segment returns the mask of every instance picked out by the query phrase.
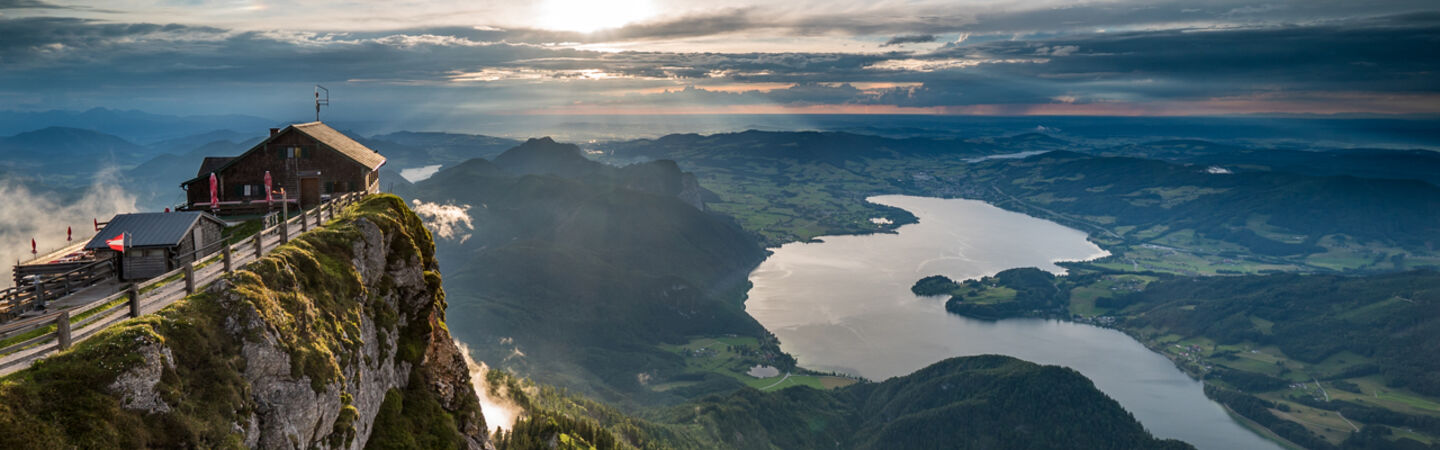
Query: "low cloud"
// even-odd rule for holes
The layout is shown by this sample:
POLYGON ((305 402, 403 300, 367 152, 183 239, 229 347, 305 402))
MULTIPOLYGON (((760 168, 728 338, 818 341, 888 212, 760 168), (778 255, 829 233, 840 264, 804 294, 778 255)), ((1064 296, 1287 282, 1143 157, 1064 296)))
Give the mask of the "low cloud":
MULTIPOLYGON (((18 261, 32 260, 30 241, 34 239, 41 254, 59 249, 77 241, 87 241, 94 235, 93 220, 106 221, 117 214, 136 211, 136 198, 116 183, 113 171, 105 171, 95 177, 98 181, 87 189, 77 199, 68 200, 56 193, 37 193, 14 178, 0 178, 0 217, 0 259, 6 267, 18 261), (73 241, 65 241, 67 226, 73 231, 73 241)), ((0 279, 0 288, 13 286, 13 279, 8 271, 0 279)))
POLYGON ((473 388, 481 404, 481 411, 490 433, 495 433, 499 428, 512 429, 518 418, 525 413, 522 407, 512 399, 513 394, 504 391, 509 388, 501 385, 491 385, 488 381, 488 374, 492 369, 483 362, 477 362, 472 358, 470 349, 463 343, 456 341, 466 363, 473 388))
POLYGON ((430 203, 416 199, 412 201, 414 211, 434 234, 444 239, 458 239, 461 244, 471 237, 470 231, 474 230, 471 216, 469 215, 470 205, 459 205, 430 203))

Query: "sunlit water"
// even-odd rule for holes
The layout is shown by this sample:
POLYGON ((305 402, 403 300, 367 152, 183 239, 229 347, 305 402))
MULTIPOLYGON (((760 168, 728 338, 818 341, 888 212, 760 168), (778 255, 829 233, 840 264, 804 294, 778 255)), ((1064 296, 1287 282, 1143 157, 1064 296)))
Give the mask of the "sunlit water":
POLYGON ((439 171, 442 165, 437 164, 418 167, 401 169, 399 174, 409 182, 416 183, 425 180, 429 178, 439 171))
POLYGON ((1098 388, 1119 402, 1156 436, 1180 439, 1206 449, 1279 448, 1234 422, 1219 405, 1204 397, 1201 384, 1178 370, 1172 363, 1119 331, 1062 321, 1019 319, 991 322, 972 320, 945 312, 942 297, 916 298, 908 289, 921 277, 940 274, 959 280, 994 274, 1007 268, 1034 267, 1061 273, 1055 261, 1091 259, 1105 254, 1080 231, 971 200, 892 196, 870 197, 871 202, 906 209, 920 219, 920 223, 901 227, 896 234, 824 237, 821 243, 790 243, 779 248, 752 273, 747 311, 778 336, 784 350, 796 356, 803 367, 858 374, 877 381, 911 372, 952 356, 1003 354, 1038 363, 1071 367, 1092 380, 1098 388))

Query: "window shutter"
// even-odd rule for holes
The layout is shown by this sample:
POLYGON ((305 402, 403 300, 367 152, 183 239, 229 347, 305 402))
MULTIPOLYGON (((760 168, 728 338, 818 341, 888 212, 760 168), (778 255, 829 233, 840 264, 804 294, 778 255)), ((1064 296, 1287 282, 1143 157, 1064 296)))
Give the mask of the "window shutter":
POLYGON ((313 153, 314 148, 312 147, 304 147, 303 150, 303 157, 307 159, 311 158, 313 153))

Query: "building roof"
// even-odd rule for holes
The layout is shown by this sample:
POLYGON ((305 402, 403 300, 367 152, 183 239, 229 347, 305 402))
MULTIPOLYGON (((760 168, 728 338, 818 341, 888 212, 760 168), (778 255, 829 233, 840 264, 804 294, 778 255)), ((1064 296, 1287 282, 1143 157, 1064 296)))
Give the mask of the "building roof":
POLYGON ((386 162, 386 158, 382 155, 319 121, 302 124, 295 124, 290 127, 301 132, 332 148, 358 163, 372 170, 376 170, 386 162))
POLYGON ((189 212, 149 213, 120 214, 116 216, 90 241, 85 245, 84 249, 107 249, 106 241, 124 233, 130 233, 129 247, 169 247, 178 245, 188 232, 201 220, 215 221, 223 226, 224 222, 207 213, 193 211, 189 212))
POLYGON ((205 157, 196 176, 199 177, 203 177, 214 171, 215 171, 224 166, 236 158, 236 157, 212 157, 205 157))
POLYGON ((235 163, 249 154, 264 147, 272 140, 292 130, 302 133, 331 148, 355 162, 372 170, 378 170, 387 160, 384 156, 319 121, 307 123, 293 124, 272 135, 237 157, 206 157, 196 177, 182 182, 183 186, 204 178, 211 172, 218 172, 235 163), (211 167, 212 160, 225 159, 211 167))

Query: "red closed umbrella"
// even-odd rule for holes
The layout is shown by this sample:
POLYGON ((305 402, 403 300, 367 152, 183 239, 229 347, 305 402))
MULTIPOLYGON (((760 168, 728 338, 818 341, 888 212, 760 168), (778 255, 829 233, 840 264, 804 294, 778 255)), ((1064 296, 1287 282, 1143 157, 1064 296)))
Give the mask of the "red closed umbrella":
POLYGON ((35 239, 32 238, 32 255, 36 254, 38 253, 37 249, 37 245, 35 239))
POLYGON ((210 175, 209 183, 210 191, 210 204, 213 209, 218 209, 218 181, 216 175, 212 172, 210 175))
POLYGON ((267 204, 268 205, 273 204, 272 187, 272 180, 270 172, 266 171, 264 175, 264 186, 267 204))

